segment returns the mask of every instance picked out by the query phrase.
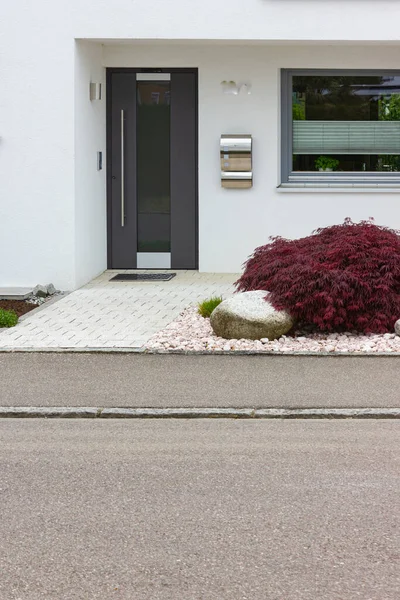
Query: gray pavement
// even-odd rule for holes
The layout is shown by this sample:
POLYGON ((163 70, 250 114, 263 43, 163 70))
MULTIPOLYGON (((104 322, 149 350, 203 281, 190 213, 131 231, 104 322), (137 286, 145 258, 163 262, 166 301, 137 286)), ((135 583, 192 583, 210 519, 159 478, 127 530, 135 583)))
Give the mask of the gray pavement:
POLYGON ((215 600, 398 600, 400 593, 400 466, 399 451, 400 421, 148 421, 88 421, 4 420, 0 422, 0 600, 215 600))
POLYGON ((400 357, 323 357, 301 356, 193 356, 171 355, 14 353, 0 353, 0 406, 84 406, 107 407, 332 407, 400 407, 400 397, 398 381, 400 357))

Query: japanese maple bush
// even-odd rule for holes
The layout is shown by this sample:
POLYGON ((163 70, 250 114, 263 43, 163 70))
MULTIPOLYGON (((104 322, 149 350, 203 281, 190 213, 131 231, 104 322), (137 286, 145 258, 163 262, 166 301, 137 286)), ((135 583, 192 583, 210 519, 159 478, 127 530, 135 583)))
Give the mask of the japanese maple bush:
POLYGON ((236 283, 238 291, 263 290, 270 292, 269 299, 276 309, 285 309, 300 323, 314 326, 321 331, 347 331, 355 330, 367 333, 392 333, 395 321, 400 318, 400 232, 374 224, 373 220, 356 223, 347 218, 343 224, 319 229, 307 237, 295 240, 287 240, 279 237, 271 238, 271 243, 258 248, 245 264, 244 273, 236 283))

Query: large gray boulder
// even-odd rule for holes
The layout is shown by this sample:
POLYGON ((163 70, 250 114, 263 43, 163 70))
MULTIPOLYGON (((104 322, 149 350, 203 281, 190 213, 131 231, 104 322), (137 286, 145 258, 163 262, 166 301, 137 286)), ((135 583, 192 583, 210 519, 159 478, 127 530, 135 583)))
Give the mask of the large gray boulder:
POLYGON ((235 294, 218 305, 211 315, 210 322, 215 334, 226 339, 251 339, 255 340, 265 338, 272 340, 280 337, 288 332, 294 324, 293 320, 287 312, 275 310, 267 299, 268 292, 260 290, 235 294))
POLYGON ((399 337, 400 335, 400 319, 396 321, 395 326, 395 332, 399 337))

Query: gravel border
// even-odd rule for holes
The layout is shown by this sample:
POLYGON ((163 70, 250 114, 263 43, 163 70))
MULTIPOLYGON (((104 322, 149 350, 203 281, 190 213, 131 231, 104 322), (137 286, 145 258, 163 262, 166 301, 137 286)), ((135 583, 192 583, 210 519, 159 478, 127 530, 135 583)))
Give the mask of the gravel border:
POLYGON ((354 356, 376 355, 387 356, 393 356, 400 355, 400 339, 395 332, 382 334, 364 334, 356 332, 314 332, 300 329, 291 335, 282 335, 279 339, 273 340, 264 339, 260 340, 234 339, 228 340, 215 335, 209 319, 200 316, 196 307, 190 306, 183 310, 178 317, 163 329, 159 331, 148 340, 145 346, 147 352, 157 354, 162 353, 195 354, 241 354, 290 355, 331 356, 335 355, 354 356))
POLYGON ((80 418, 103 419, 163 419, 170 418, 189 419, 212 418, 255 419, 391 419, 400 419, 400 408, 313 408, 291 409, 271 408, 265 409, 247 408, 243 409, 227 408, 111 408, 89 407, 0 407, 0 418, 65 418, 76 419, 80 418))

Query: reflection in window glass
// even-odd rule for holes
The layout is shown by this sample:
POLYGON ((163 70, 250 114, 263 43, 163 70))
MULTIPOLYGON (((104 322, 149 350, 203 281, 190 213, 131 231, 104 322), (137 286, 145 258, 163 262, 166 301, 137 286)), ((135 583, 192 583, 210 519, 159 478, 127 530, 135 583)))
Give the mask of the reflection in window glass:
POLYGON ((400 75, 364 76, 339 75, 335 76, 294 75, 293 79, 292 96, 293 142, 293 171, 302 172, 316 171, 329 172, 400 172, 400 75))
POLYGON ((170 252, 171 246, 170 219, 170 81, 137 81, 137 164, 138 252, 170 252))

